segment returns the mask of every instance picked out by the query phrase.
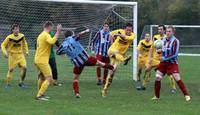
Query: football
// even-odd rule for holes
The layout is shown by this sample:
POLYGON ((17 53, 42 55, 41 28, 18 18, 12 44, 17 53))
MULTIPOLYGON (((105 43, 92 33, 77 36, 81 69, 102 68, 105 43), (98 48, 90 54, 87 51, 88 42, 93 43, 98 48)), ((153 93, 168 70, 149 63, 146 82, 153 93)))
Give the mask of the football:
POLYGON ((162 49, 163 45, 163 41, 161 40, 158 40, 154 41, 154 47, 157 49, 162 49))

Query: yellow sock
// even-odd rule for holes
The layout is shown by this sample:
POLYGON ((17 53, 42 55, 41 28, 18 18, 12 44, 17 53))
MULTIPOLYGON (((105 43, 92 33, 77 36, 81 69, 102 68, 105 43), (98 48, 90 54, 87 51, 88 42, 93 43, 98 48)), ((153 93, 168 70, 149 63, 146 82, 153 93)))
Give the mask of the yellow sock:
POLYGON ((11 80, 12 80, 13 72, 8 71, 6 81, 7 84, 10 84, 11 80))
POLYGON ((144 77, 143 84, 142 84, 145 88, 146 86, 146 85, 150 78, 150 72, 145 72, 144 77))
POLYGON ((21 69, 20 76, 21 80, 20 78, 20 82, 23 82, 25 78, 26 74, 26 69, 21 69))
POLYGON ((46 80, 42 83, 41 87, 38 92, 37 97, 38 97, 44 94, 48 88, 48 87, 50 84, 51 83, 47 80, 46 80))
POLYGON ((41 87, 44 81, 45 80, 39 79, 38 80, 38 89, 39 91, 41 87))
POLYGON ((176 89, 176 83, 173 77, 172 76, 172 75, 169 76, 170 84, 171 88, 176 89))
POLYGON ((113 75, 110 75, 110 72, 107 77, 106 82, 104 86, 104 90, 107 90, 111 84, 112 83, 113 75))

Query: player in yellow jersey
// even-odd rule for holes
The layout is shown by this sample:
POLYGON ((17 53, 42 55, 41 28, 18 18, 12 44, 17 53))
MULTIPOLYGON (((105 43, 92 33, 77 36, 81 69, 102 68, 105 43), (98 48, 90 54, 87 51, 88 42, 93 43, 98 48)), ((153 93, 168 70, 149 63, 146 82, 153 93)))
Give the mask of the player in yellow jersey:
POLYGON ((147 73, 145 71, 144 76, 143 82, 141 87, 141 81, 140 83, 141 79, 140 77, 142 70, 144 70, 146 67, 147 62, 148 64, 149 52, 151 47, 153 43, 152 41, 149 33, 145 33, 144 39, 140 40, 140 41, 137 48, 138 54, 137 52, 138 56, 138 70, 137 83, 138 85, 136 86, 137 90, 143 90, 147 89, 145 88, 147 80, 145 76, 146 76, 147 73))
POLYGON ((52 72, 49 63, 50 54, 51 50, 51 47, 57 40, 61 31, 62 27, 59 23, 57 26, 57 30, 55 35, 52 39, 49 33, 52 31, 53 27, 53 23, 51 21, 47 21, 43 26, 43 32, 41 33, 40 34, 37 39, 37 45, 34 62, 40 73, 39 72, 38 79, 38 92, 36 98, 38 100, 48 100, 48 97, 44 95, 48 87, 52 81, 52 72))
MULTIPOLYGON (((157 53, 156 48, 154 46, 153 44, 150 50, 148 66, 147 65, 146 71, 147 73, 151 71, 153 67, 154 68, 155 68, 159 65, 162 54, 157 53)), ((161 40, 166 37, 165 32, 165 26, 163 25, 159 25, 158 28, 158 34, 154 35, 153 37, 153 41, 160 40, 161 40)), ((176 83, 173 77, 170 75, 169 78, 170 82, 171 92, 174 93, 176 92, 176 83)), ((146 78, 147 77, 148 80, 150 78, 150 74, 147 74, 146 78)))
POLYGON ((124 65, 126 65, 131 58, 131 56, 126 56, 126 53, 129 47, 132 43, 134 38, 135 38, 135 34, 131 31, 133 30, 132 24, 128 23, 127 22, 125 29, 118 29, 111 32, 111 39, 115 39, 114 43, 111 46, 108 51, 108 54, 111 59, 111 64, 114 65, 115 70, 110 70, 106 80, 106 82, 102 91, 102 97, 105 97, 107 93, 108 87, 111 85, 113 77, 118 65, 121 63, 119 62, 124 62, 124 65))
POLYGON ((8 58, 8 70, 6 82, 6 87, 4 88, 10 88, 11 84, 10 86, 11 79, 12 81, 13 72, 17 65, 19 66, 21 70, 20 77, 21 77, 19 85, 22 88, 26 88, 26 84, 25 86, 24 82, 26 75, 26 60, 24 54, 28 55, 29 51, 28 52, 28 47, 25 36, 21 33, 19 32, 20 28, 18 24, 13 24, 11 28, 12 34, 8 35, 2 43, 1 46, 2 52, 5 57, 8 58))

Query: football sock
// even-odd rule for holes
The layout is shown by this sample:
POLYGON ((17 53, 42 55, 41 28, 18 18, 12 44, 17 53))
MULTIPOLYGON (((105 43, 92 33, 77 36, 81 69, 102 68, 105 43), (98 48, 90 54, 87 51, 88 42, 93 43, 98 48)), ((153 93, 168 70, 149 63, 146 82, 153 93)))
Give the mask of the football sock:
POLYGON ((108 69, 104 69, 104 73, 103 84, 107 83, 106 82, 106 79, 108 75, 108 69))
POLYGON ((74 80, 73 82, 73 86, 74 92, 75 94, 79 93, 79 91, 78 80, 74 80))
POLYGON ((113 79, 114 74, 110 75, 109 73, 106 80, 106 84, 104 86, 104 90, 107 90, 111 84, 113 79))
POLYGON ((112 70, 114 69, 113 65, 108 64, 110 63, 105 63, 104 68, 106 68, 112 70))
POLYGON ((10 84, 11 80, 12 80, 13 72, 8 71, 6 81, 7 84, 10 84))
POLYGON ((176 89, 176 83, 172 75, 169 76, 170 84, 170 85, 172 89, 176 89))
POLYGON ((160 98, 160 93, 161 85, 161 81, 157 81, 156 79, 154 86, 155 96, 158 98, 160 98))
POLYGON ((46 80, 42 83, 41 87, 38 92, 37 97, 44 95, 44 94, 48 88, 48 87, 50 84, 51 83, 47 80, 46 80))
POLYGON ((177 81, 177 83, 182 92, 185 96, 188 95, 189 95, 189 94, 182 80, 178 80, 180 81, 177 81))
POLYGON ((101 68, 99 67, 96 68, 97 78, 99 80, 101 80, 101 68))
POLYGON ((146 85, 150 77, 150 72, 145 72, 144 77, 143 84, 142 84, 145 88, 146 86, 146 85))
POLYGON ((38 89, 39 91, 42 85, 45 80, 39 79, 38 80, 38 89))
POLYGON ((26 69, 21 69, 20 76, 21 80, 20 78, 20 83, 24 81, 25 79, 26 73, 26 69))

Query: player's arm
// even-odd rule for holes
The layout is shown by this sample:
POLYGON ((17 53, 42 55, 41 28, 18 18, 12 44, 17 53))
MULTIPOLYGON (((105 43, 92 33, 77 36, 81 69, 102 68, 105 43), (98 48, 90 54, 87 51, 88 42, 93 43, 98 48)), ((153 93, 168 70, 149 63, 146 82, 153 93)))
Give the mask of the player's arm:
POLYGON ((57 30, 54 37, 53 36, 53 40, 50 35, 48 35, 46 40, 48 43, 53 45, 53 43, 54 45, 57 40, 61 31, 62 27, 62 25, 60 24, 57 25, 57 30))
POLYGON ((74 39, 79 40, 83 34, 84 34, 90 31, 91 30, 87 29, 79 33, 72 38, 76 38, 74 39))
POLYGON ((66 54, 68 46, 66 45, 65 40, 59 47, 56 52, 57 55, 61 55, 66 54))
POLYGON ((110 35, 112 36, 110 36, 111 42, 112 43, 113 43, 117 37, 118 35, 119 37, 120 31, 123 29, 116 29, 118 30, 113 30, 110 35))
POLYGON ((25 51, 26 55, 30 54, 29 53, 28 45, 26 39, 25 35, 24 37, 23 42, 23 48, 25 51))
POLYGON ((7 38, 2 42, 1 47, 3 55, 7 58, 8 57, 8 53, 7 52, 6 47, 9 41, 9 37, 5 37, 7 38))
POLYGON ((179 48, 179 41, 178 40, 174 40, 174 41, 172 45, 173 49, 173 53, 172 54, 167 56, 163 56, 162 59, 164 61, 166 61, 178 56, 179 48))

